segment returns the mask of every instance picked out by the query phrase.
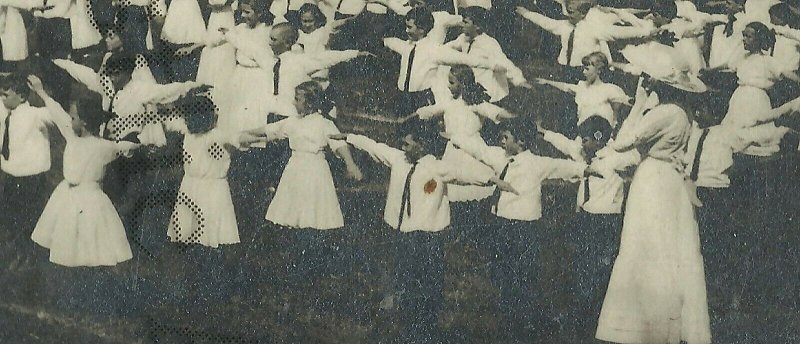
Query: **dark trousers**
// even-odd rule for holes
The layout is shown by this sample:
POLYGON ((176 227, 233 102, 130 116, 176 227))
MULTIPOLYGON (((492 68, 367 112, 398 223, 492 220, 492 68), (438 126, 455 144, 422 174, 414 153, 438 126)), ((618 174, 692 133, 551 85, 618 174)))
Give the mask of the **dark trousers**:
POLYGON ((398 239, 394 282, 396 292, 400 294, 399 299, 399 306, 401 325, 401 337, 405 342, 420 343, 438 343, 437 335, 438 331, 437 326, 439 312, 443 309, 444 301, 444 249, 443 245, 445 233, 441 232, 434 233, 417 231, 408 233, 400 233, 398 239))
POLYGON ((125 46, 125 51, 135 54, 144 54, 148 51, 146 43, 149 30, 149 20, 146 7, 137 6, 126 6, 119 9, 116 15, 117 24, 122 27, 121 38, 125 46))
POLYGON ((618 214, 593 214, 582 211, 576 215, 570 228, 574 248, 573 267, 575 279, 573 283, 574 289, 575 304, 573 308, 575 312, 574 320, 577 331, 588 338, 593 337, 593 332, 597 327, 597 322, 610 277, 614 261, 618 253, 622 223, 622 216, 618 214))
MULTIPOLYGON (((731 206, 737 202, 729 188, 713 188, 697 187, 698 198, 704 203, 702 207, 696 208, 696 212, 700 233, 701 246, 704 262, 709 309, 712 320, 719 318, 731 304, 731 299, 734 295, 741 294, 741 290, 747 282, 741 278, 743 271, 738 271, 742 264, 746 265, 745 254, 748 247, 744 237, 733 224, 731 206)), ((711 321, 713 326, 716 321, 711 321)))
POLYGON ((1 185, 0 196, 0 237, 0 242, 5 247, 0 254, 10 257, 19 257, 27 254, 23 248, 33 246, 30 236, 50 196, 52 189, 49 184, 45 173, 24 177, 16 177, 0 172, 1 185))
POLYGON ((491 259, 489 263, 489 271, 491 282, 500 290, 500 311, 508 318, 506 323, 513 329, 520 329, 538 322, 537 291, 538 276, 537 265, 537 258, 539 249, 538 234, 539 222, 519 221, 500 219, 486 229, 492 230, 485 237, 488 252, 491 259))

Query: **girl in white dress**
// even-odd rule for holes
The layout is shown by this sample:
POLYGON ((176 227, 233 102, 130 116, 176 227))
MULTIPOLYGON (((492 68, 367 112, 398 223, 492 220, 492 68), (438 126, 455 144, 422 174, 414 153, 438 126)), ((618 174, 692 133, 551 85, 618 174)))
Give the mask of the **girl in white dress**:
MULTIPOLYGON (((435 117, 442 116, 446 136, 452 139, 457 137, 463 140, 475 141, 481 145, 487 145, 480 135, 482 124, 482 117, 493 122, 498 123, 501 119, 513 117, 509 112, 488 102, 490 97, 485 93, 484 88, 476 83, 472 69, 464 66, 457 66, 450 69, 448 87, 452 97, 448 100, 418 109, 417 113, 421 119, 430 119, 435 117)), ((467 170, 488 173, 492 173, 492 169, 467 153, 455 147, 449 140, 441 160, 467 170)), ((493 194, 494 186, 461 185, 448 184, 448 197, 451 202, 465 202, 485 199, 493 194)))
POLYGON ((171 241, 187 244, 198 244, 215 248, 222 244, 232 244, 239 243, 238 227, 227 176, 231 160, 230 151, 240 146, 244 136, 237 133, 231 134, 216 128, 217 115, 212 102, 206 98, 198 97, 198 101, 189 101, 184 103, 191 112, 186 113, 186 117, 166 123, 167 129, 184 134, 183 144, 184 176, 177 197, 167 234, 171 241))
POLYGON ((683 157, 691 130, 691 123, 686 112, 693 112, 692 99, 697 100, 686 92, 704 92, 706 88, 702 81, 690 75, 686 66, 670 67, 666 70, 645 70, 657 80, 647 82, 648 88, 658 94, 661 102, 635 123, 632 129, 609 146, 620 152, 638 149, 642 155, 642 161, 635 172, 629 193, 625 214, 620 246, 598 322, 596 337, 601 340, 619 343, 710 343, 711 339, 703 263, 700 247, 698 224, 695 219, 692 195, 684 179, 683 166, 679 163, 683 157))
MULTIPOLYGON (((767 92, 777 81, 785 77, 797 80, 797 75, 792 71, 788 71, 781 63, 768 53, 772 51, 776 40, 775 35, 767 26, 759 22, 752 22, 742 31, 743 43, 746 53, 744 58, 731 66, 736 72, 738 79, 738 86, 730 99, 727 112, 722 122, 725 125, 730 125, 737 128, 751 128, 771 112, 772 108, 771 102, 767 92)), ((749 155, 768 156, 775 153, 779 150, 780 136, 770 142, 761 142, 746 149, 744 153, 749 155)), ((773 129, 775 124, 769 124, 773 129)))
POLYGON ((102 191, 101 184, 107 165, 120 156, 128 154, 139 145, 128 142, 116 142, 98 138, 100 125, 103 120, 101 113, 95 111, 93 116, 88 114, 83 119, 76 117, 72 118, 52 99, 43 90, 40 82, 32 78, 32 88, 45 102, 49 110, 57 120, 57 125, 67 142, 63 158, 63 167, 64 179, 53 192, 35 228, 31 237, 34 242, 50 250, 50 261, 57 264, 71 267, 80 266, 112 266, 132 258, 132 254, 123 224, 116 210, 106 194, 102 191))
POLYGON ((166 41, 175 44, 188 44, 201 42, 205 41, 206 29, 205 23, 197 0, 172 0, 168 9, 161 33, 161 38, 166 41))
POLYGON ((583 58, 583 73, 585 80, 572 84, 537 78, 536 83, 553 86, 560 90, 574 95, 577 106, 577 125, 581 123, 591 116, 598 115, 608 120, 612 127, 616 127, 618 115, 621 107, 629 104, 630 98, 619 86, 603 82, 602 77, 608 70, 609 63, 607 58, 602 52, 594 52, 583 58))
POLYGON ((234 9, 237 0, 209 0, 210 13, 207 31, 204 39, 189 46, 176 49, 176 56, 188 56, 196 49, 203 48, 200 57, 196 81, 215 86, 230 76, 236 66, 236 48, 226 40, 223 31, 227 31, 235 27, 234 9))
POLYGON ((206 44, 201 53, 198 70, 197 81, 216 86, 217 82, 231 74, 236 65, 235 48, 226 42, 219 28, 233 28, 235 24, 232 5, 236 0, 212 0, 208 2, 212 12, 209 17, 206 44))
POLYGON ((299 116, 285 119, 258 130, 261 134, 266 134, 266 140, 288 139, 292 153, 282 175, 274 197, 267 210, 266 219, 276 224, 293 228, 310 228, 323 230, 344 227, 344 222, 329 165, 325 158, 324 150, 327 145, 344 160, 350 178, 361 180, 362 176, 360 169, 354 162, 348 144, 328 138, 340 133, 335 124, 320 113, 324 105, 323 91, 317 83, 309 81, 301 84, 296 88, 295 105, 299 116))
POLYGON ((22 0, 2 0, 0 3, 0 43, 2 47, 3 60, 15 62, 25 60, 28 56, 28 42, 26 26, 20 11, 34 11, 33 2, 22 0))
POLYGON ((239 2, 237 18, 241 21, 235 27, 229 30, 223 27, 218 30, 223 33, 225 41, 234 47, 236 64, 230 76, 221 82, 217 80, 217 86, 213 92, 214 102, 219 106, 222 117, 218 125, 222 129, 231 128, 235 130, 254 128, 243 128, 241 124, 251 121, 253 117, 262 116, 266 117, 266 113, 262 113, 265 108, 268 98, 262 90, 271 88, 270 82, 272 73, 271 65, 266 67, 261 66, 258 61, 266 59, 272 62, 272 53, 268 47, 270 37, 272 18, 260 1, 239 2))

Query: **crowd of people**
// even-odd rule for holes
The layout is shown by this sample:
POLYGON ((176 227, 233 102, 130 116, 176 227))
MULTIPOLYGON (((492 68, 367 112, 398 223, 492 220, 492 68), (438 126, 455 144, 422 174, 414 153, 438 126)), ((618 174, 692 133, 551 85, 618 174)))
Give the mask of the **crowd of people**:
MULTIPOLYGON (((636 2, 577 0, 525 2, 400 0, 233 0, 112 1, 54 0, 0 3, 2 130, 2 215, 12 228, 3 228, 4 242, 31 240, 50 251, 50 262, 66 266, 114 266, 135 256, 128 241, 142 213, 137 210, 150 184, 157 182, 158 161, 146 153, 149 148, 176 144, 167 137, 181 136, 184 176, 176 195, 166 237, 173 243, 213 247, 239 243, 240 212, 259 213, 254 219, 298 233, 312 243, 330 230, 347 230, 330 164, 341 164, 347 178, 361 182, 367 160, 354 158, 354 149, 389 169, 383 218, 387 227, 399 233, 397 267, 391 289, 405 291, 400 303, 408 338, 434 341, 443 290, 443 232, 451 227, 451 217, 494 223, 499 230, 480 241, 493 256, 490 278, 502 295, 511 327, 537 320, 535 255, 544 181, 558 179, 577 184, 575 235, 575 294, 581 309, 575 317, 576 327, 599 340, 623 343, 711 343, 708 295, 725 307, 739 298, 732 285, 707 286, 738 246, 727 235, 732 219, 726 213, 735 183, 729 173, 735 165, 768 164, 785 151, 799 150, 793 137, 800 105, 800 3, 791 0, 653 1, 636 2), (347 116, 336 103, 353 95, 346 80, 372 67, 393 80, 391 88, 380 90, 395 117, 397 138, 384 143, 365 135, 341 132, 336 123, 347 116), (517 48, 514 22, 537 26, 544 34, 543 43, 560 44, 550 78, 531 78, 504 53, 517 48), (552 126, 533 111, 515 108, 515 98, 532 96, 551 87, 574 97, 566 126, 552 126), (51 167, 51 128, 64 137, 63 179, 53 190, 44 175, 51 167), (255 193, 269 200, 267 209, 235 209, 255 193)), ((741 183, 760 185, 769 181, 756 167, 741 183)))

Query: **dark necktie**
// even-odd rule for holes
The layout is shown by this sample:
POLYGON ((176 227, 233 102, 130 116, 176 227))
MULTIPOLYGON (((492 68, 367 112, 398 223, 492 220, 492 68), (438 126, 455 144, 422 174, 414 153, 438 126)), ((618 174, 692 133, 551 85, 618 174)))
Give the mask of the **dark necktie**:
POLYGON ((414 44, 409 54, 404 84, 403 91, 405 92, 409 92, 410 88, 411 75, 412 71, 413 62, 415 57, 416 48, 416 44, 414 44))
POLYGON ((736 15, 730 14, 728 16, 728 21, 725 26, 724 30, 725 36, 729 37, 733 34, 734 24, 734 22, 737 20, 735 16, 736 15))
POLYGON ((9 159, 10 151, 9 144, 10 146, 10 124, 11 112, 9 112, 5 120, 5 126, 3 134, 2 150, 1 148, 0 153, 7 161, 9 159))
POLYGON ((286 7, 286 13, 289 13, 290 9, 290 4, 291 0, 287 0, 286 7))
MULTIPOLYGON (((499 204, 500 197, 502 192, 500 189, 496 187, 492 196, 490 204, 494 207, 495 211, 496 212, 497 212, 499 204)), ((514 159, 511 159, 505 166, 501 172, 498 178, 502 181, 504 181, 511 163, 513 163, 514 159)))
POLYGON ((340 0, 337 5, 336 10, 337 13, 340 13, 340 10, 342 5, 344 1, 345 0, 340 0))
POLYGON ((573 52, 574 46, 575 32, 575 28, 573 28, 569 35, 567 43, 566 58, 566 64, 567 66, 571 65, 571 60, 573 52))
POLYGON ((279 58, 278 57, 273 68, 273 95, 278 95, 279 93, 279 85, 280 75, 281 59, 279 58))
POLYGON ((584 185, 583 200, 583 204, 585 207, 585 204, 589 201, 590 197, 589 177, 587 176, 584 180, 584 185))
POLYGON ((474 43, 474 38, 473 40, 469 42, 466 52, 466 53, 470 53, 474 43))
POLYGON ((693 161, 692 169, 690 175, 690 179, 693 181, 697 181, 699 174, 699 170, 700 160, 705 141, 710 131, 710 128, 705 128, 702 133, 699 139, 693 161))
POLYGON ((407 212, 408 216, 411 217, 411 190, 410 186, 412 177, 418 163, 414 163, 408 173, 405 181, 404 188, 401 200, 401 205, 400 209, 397 229, 400 230, 404 216, 404 212, 407 212))

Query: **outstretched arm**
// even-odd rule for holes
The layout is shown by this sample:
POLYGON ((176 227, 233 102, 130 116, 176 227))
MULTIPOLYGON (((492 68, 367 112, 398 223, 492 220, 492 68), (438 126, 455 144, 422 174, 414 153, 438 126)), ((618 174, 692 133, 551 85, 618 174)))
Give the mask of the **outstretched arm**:
POLYGON ((542 85, 546 85, 551 86, 564 92, 571 93, 573 96, 576 92, 577 85, 561 82, 540 78, 533 79, 537 84, 542 85))

